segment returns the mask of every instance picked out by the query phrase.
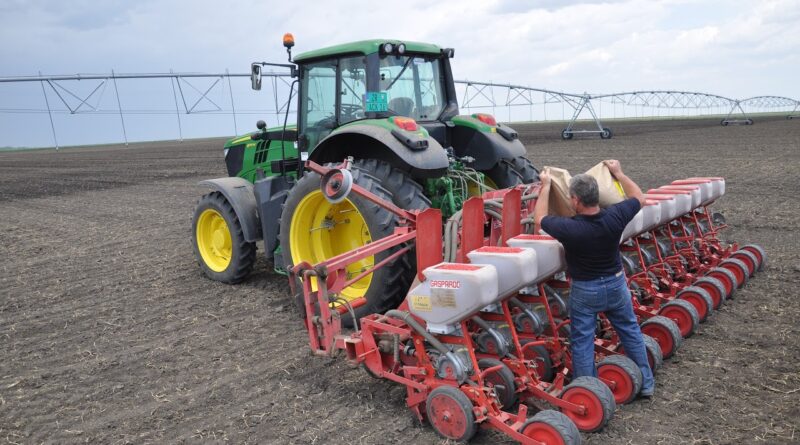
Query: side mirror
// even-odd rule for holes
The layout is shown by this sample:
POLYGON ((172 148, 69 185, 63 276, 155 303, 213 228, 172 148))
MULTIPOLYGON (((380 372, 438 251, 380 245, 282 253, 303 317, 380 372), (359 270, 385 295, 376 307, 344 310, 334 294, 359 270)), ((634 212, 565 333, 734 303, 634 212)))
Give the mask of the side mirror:
POLYGON ((264 131, 266 127, 266 122, 263 120, 258 120, 256 124, 257 128, 260 130, 264 131))
POLYGON ((260 90, 261 88, 262 74, 261 69, 262 71, 262 66, 257 64, 251 64, 251 85, 253 90, 260 90))

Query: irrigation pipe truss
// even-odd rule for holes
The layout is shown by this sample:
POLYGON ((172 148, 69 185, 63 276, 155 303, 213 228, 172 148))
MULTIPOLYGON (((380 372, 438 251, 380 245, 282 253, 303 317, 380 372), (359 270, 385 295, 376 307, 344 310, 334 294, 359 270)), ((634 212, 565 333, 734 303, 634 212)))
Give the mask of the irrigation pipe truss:
MULTIPOLYGON (((607 94, 571 93, 519 85, 463 80, 455 80, 464 93, 459 107, 467 109, 506 107, 511 117, 511 108, 558 103, 570 107, 572 112, 565 129, 561 133, 562 139, 570 139, 576 134, 598 134, 604 138, 610 138, 612 134, 610 129, 603 126, 595 106, 607 102, 616 105, 657 109, 711 110, 718 109, 728 112, 721 121, 722 126, 733 124, 752 125, 752 121, 744 109, 773 110, 778 109, 788 111, 786 119, 794 119, 800 107, 800 100, 779 96, 760 96, 738 99, 700 92, 665 90, 633 91, 607 94), (576 129, 576 121, 587 112, 594 125, 589 129, 576 129), (500 99, 495 98, 498 89, 500 99)), ((53 116, 53 112, 115 114, 119 117, 126 146, 128 142, 125 114, 164 114, 173 112, 165 110, 124 110, 119 97, 118 80, 170 79, 179 135, 182 141, 181 114, 213 113, 230 114, 233 120, 234 129, 238 131, 236 120, 237 111, 230 79, 239 77, 250 78, 250 73, 231 73, 227 71, 223 73, 140 73, 118 74, 60 75, 12 77, 0 77, 0 83, 15 83, 40 82, 46 108, 40 109, 0 107, 0 113, 48 113, 56 149, 58 142, 53 116), (227 82, 231 110, 226 110, 209 96, 212 91, 225 88, 227 82), (113 88, 117 106, 115 110, 103 109, 98 105, 108 86, 113 88), (72 81, 92 81, 97 83, 87 92, 80 93, 66 84, 72 81), (199 88, 191 82, 203 78, 210 82, 209 86, 199 88), (58 100, 51 106, 48 91, 52 92, 58 100), (60 102, 65 109, 54 107, 60 102), (211 108, 200 109, 201 104, 211 108)), ((293 97, 280 98, 278 90, 290 86, 289 75, 281 73, 262 73, 271 81, 274 110, 270 113, 281 114, 290 106, 293 97)), ((255 114, 264 111, 239 109, 238 114, 255 114)))

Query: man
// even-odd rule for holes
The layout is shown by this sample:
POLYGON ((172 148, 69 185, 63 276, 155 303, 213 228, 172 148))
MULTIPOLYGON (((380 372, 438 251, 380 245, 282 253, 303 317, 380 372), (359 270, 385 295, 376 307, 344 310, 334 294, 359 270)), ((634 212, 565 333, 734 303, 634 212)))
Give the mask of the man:
POLYGON ((599 208, 599 192, 596 180, 589 175, 581 174, 571 179, 569 188, 572 206, 577 214, 571 218, 547 215, 550 189, 550 175, 545 170, 539 175, 542 186, 534 211, 535 222, 544 230, 564 245, 568 272, 572 280, 569 303, 571 331, 570 336, 574 376, 598 376, 594 361, 594 345, 596 316, 600 312, 604 312, 619 336, 627 354, 641 369, 643 376, 641 397, 649 398, 653 396, 655 382, 648 361, 641 331, 632 307, 631 296, 623 271, 620 258, 619 243, 622 232, 644 203, 644 196, 639 187, 623 173, 619 161, 607 159, 604 163, 622 187, 629 199, 604 209, 599 208))

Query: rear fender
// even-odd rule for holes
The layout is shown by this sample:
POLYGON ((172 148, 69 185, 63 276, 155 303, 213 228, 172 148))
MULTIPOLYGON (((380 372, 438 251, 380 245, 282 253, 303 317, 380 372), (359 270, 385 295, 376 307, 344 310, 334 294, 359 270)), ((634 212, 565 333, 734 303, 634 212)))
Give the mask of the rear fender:
POLYGON ((262 239, 262 234, 255 197, 253 189, 253 184, 242 178, 238 177, 228 177, 200 181, 199 185, 207 186, 221 193, 232 206, 241 224, 244 238, 248 242, 254 242, 262 239))
POLYGON ((494 126, 487 125, 470 116, 458 116, 452 120, 455 125, 453 129, 453 149, 458 157, 470 156, 476 160, 468 166, 483 171, 493 168, 501 159, 512 159, 527 154, 524 146, 519 139, 517 133, 509 127, 501 124, 494 126))
MULTIPOLYGON (((443 176, 447 171, 449 164, 446 152, 436 140, 425 133, 421 138, 427 142, 427 148, 411 149, 407 144, 400 141, 399 137, 403 137, 404 132, 393 132, 377 125, 358 124, 341 128, 331 134, 318 144, 311 154, 309 158, 317 163, 340 162, 348 156, 364 159, 377 159, 385 161, 415 178, 427 178, 443 176)), ((410 133, 409 137, 416 136, 410 133)))

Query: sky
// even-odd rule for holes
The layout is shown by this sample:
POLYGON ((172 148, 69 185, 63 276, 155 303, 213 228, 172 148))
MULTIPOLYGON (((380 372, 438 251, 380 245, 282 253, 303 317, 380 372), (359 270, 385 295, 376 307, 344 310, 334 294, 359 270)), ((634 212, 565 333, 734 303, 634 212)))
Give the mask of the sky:
MULTIPOLYGON (((763 94, 800 98, 800 0, 751 1, 630 0, 626 1, 486 0, 371 2, 360 0, 314 1, 268 1, 72 0, 1 0, 0 5, 0 77, 46 74, 167 72, 171 69, 182 72, 247 72, 251 60, 286 61, 280 36, 292 31, 296 41, 295 53, 348 41, 377 38, 423 41, 455 48, 453 67, 455 78, 527 85, 561 91, 603 93, 646 89, 702 91, 740 99, 763 94)), ((23 134, 50 127, 41 115, 21 116, 0 112, 0 145, 48 144, 47 130, 41 142, 23 134)), ((41 109, 42 91, 38 83, 25 87, 0 85, 0 108, 21 107, 20 101, 41 109)), ((119 125, 110 114, 80 131, 71 132, 74 123, 57 116, 57 125, 66 142, 89 142, 93 128, 119 125)), ((173 133, 174 122, 169 122, 170 131, 141 131, 131 116, 132 139, 152 139, 173 133)), ((137 93, 139 87, 127 86, 120 93, 129 106, 141 106, 148 93, 137 93)), ((237 98, 260 94, 248 90, 245 80, 232 86, 237 98)), ((246 124, 224 122, 221 133, 249 129, 246 124)), ((152 93, 172 100, 167 80, 165 94, 152 93)), ((194 136, 188 119, 186 133, 194 136)), ((114 127, 113 138, 119 139, 119 129, 114 127)), ((98 129, 95 139, 106 140, 98 129)), ((87 80, 79 89, 93 87, 87 80)))

